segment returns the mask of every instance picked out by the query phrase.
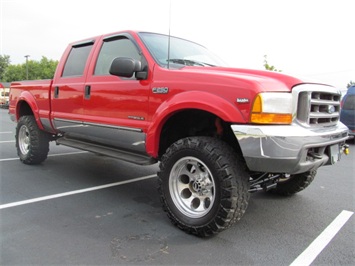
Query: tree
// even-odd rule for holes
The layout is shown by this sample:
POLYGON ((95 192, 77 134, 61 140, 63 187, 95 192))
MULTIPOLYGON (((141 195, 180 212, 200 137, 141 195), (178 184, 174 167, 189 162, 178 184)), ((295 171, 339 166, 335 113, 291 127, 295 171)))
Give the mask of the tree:
POLYGON ((352 86, 355 86, 355 82, 354 81, 350 81, 347 85, 347 89, 348 88, 352 86))
POLYGON ((267 59, 267 55, 264 55, 264 66, 266 70, 274 71, 278 72, 282 72, 282 70, 279 70, 277 69, 273 66, 268 64, 267 59))
POLYGON ((0 55, 0 81, 3 80, 4 76, 6 70, 10 64, 10 56, 8 55, 0 55))
MULTIPOLYGON (((28 80, 45 79, 52 79, 56 68, 59 61, 51 60, 43 56, 41 60, 39 61, 32 60, 28 60, 27 64, 28 68, 28 80)), ((26 63, 15 65, 9 65, 6 70, 4 76, 4 81, 11 82, 13 81, 26 80, 26 63)))

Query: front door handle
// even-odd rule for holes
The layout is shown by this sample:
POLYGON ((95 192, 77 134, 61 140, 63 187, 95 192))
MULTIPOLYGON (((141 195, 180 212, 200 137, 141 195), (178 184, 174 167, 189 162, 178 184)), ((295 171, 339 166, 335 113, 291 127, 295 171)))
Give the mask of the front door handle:
POLYGON ((55 86, 54 91, 54 98, 58 98, 59 96, 59 87, 57 86, 55 86))
POLYGON ((86 85, 85 88, 85 96, 84 94, 85 99, 90 99, 91 87, 90 85, 86 85))

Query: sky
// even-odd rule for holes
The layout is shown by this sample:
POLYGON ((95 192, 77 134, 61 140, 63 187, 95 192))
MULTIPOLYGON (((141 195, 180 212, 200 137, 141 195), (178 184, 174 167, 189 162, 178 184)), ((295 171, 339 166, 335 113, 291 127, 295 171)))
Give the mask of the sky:
POLYGON ((41 60, 42 56, 55 60, 59 60, 68 43, 107 33, 131 29, 169 34, 191 40, 201 44, 214 52, 232 67, 259 69, 264 69, 264 55, 267 55, 267 62, 285 73, 309 80, 326 83, 343 90, 350 81, 355 81, 355 23, 354 16, 355 0, 178 0, 34 0, 0 0, 0 55, 10 55, 11 64, 23 64, 26 60, 25 55, 29 55, 28 60, 41 60))

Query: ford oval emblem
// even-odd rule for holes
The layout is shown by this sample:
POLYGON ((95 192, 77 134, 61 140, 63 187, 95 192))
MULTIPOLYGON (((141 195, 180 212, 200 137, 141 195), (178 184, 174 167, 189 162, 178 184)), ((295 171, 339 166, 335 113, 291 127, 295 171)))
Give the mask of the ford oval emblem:
POLYGON ((327 109, 327 111, 329 114, 333 114, 335 111, 335 106, 331 105, 329 105, 327 109))

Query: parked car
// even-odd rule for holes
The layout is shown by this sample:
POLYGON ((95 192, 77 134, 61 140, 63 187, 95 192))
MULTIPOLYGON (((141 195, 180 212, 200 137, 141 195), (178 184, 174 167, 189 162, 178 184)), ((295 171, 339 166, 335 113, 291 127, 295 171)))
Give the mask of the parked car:
POLYGON ((10 83, 0 82, 0 108, 8 108, 9 106, 9 97, 10 87, 10 83))
POLYGON ((342 105, 340 119, 349 129, 349 135, 351 136, 355 136, 355 86, 351 86, 348 90, 342 101, 342 105))

